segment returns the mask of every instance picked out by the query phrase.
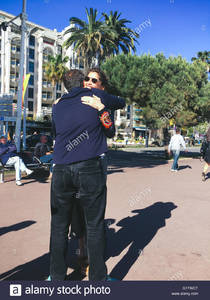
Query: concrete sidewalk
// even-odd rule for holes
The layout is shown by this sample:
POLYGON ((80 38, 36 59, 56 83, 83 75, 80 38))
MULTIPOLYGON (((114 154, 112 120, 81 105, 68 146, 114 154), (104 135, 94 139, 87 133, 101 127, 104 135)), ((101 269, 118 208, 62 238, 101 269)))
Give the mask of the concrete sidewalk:
MULTIPOLYGON (((163 161, 144 159, 134 153, 120 155, 116 153, 109 158, 108 193, 106 219, 108 243, 107 256, 107 264, 109 272, 112 276, 122 280, 210 280, 210 220, 209 216, 210 206, 210 178, 205 182, 201 181, 202 165, 198 159, 180 160, 180 171, 176 173, 171 173, 169 164, 163 161)), ((50 212, 49 198, 50 182, 38 182, 34 180, 23 180, 24 186, 18 188, 13 180, 0 185, 0 194, 1 208, 0 212, 1 228, 1 244, 0 279, 17 280, 42 280, 47 277, 49 270, 49 259, 48 250, 49 246, 50 212)), ((72 245, 71 254, 75 251, 72 245)), ((72 273, 72 267, 68 271, 72 273)))

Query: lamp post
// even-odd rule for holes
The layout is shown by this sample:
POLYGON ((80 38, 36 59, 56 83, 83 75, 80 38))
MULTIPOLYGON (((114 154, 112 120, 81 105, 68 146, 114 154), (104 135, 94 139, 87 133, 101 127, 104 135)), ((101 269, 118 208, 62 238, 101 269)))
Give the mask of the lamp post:
POLYGON ((20 144, 21 126, 22 106, 22 90, 23 84, 24 66, 24 62, 25 42, 25 34, 27 30, 26 25, 27 18, 26 11, 26 0, 23 0, 22 13, 17 16, 8 22, 1 22, 0 27, 4 30, 2 31, 6 31, 8 26, 10 23, 14 25, 19 28, 13 21, 20 17, 21 21, 21 37, 20 58, 20 69, 19 76, 20 76, 19 80, 18 89, 17 110, 16 130, 15 131, 15 141, 17 149, 17 152, 20 152, 20 144))
POLYGON ((20 66, 18 90, 17 109, 17 117, 15 135, 15 143, 17 148, 17 152, 20 152, 20 145, 21 131, 21 127, 22 107, 22 93, 24 70, 24 64, 25 44, 25 35, 27 30, 26 25, 27 16, 26 13, 26 0, 23 0, 23 4, 21 18, 21 38, 20 57, 20 66))

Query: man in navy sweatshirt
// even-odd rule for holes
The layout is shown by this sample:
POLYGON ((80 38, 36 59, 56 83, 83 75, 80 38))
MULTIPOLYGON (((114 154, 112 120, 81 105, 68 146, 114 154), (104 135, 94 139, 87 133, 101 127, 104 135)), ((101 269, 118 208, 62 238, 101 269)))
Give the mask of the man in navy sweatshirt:
MULTIPOLYGON (((107 280, 107 270, 104 258, 105 242, 104 219, 106 204, 106 161, 107 143, 98 115, 98 111, 92 107, 88 105, 89 98, 81 100, 82 97, 97 97, 101 99, 99 110, 107 108, 114 110, 125 107, 125 101, 115 96, 110 95, 99 89, 81 88, 84 77, 81 71, 77 70, 72 70, 69 79, 68 94, 65 94, 57 104, 53 106, 53 121, 56 133, 56 137, 53 156, 54 167, 51 188, 51 227, 50 250, 50 276, 52 280, 64 280, 67 271, 66 258, 69 227, 71 223, 72 213, 76 193, 84 211, 87 236, 87 244, 89 264, 89 280, 107 280)), ((103 72, 101 77, 93 78, 103 86, 103 72)))

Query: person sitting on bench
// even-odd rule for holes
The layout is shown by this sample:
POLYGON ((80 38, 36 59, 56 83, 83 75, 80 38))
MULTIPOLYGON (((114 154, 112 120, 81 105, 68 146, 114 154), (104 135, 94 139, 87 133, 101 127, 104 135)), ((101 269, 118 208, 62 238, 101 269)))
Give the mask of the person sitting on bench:
POLYGON ((21 172, 26 172, 27 175, 31 175, 33 172, 33 171, 27 168, 24 163, 22 159, 17 155, 16 150, 17 150, 15 145, 13 142, 9 141, 6 140, 8 139, 4 136, 1 136, 0 139, 0 160, 3 166, 5 165, 12 166, 14 165, 14 167, 16 171, 16 185, 19 186, 23 185, 21 181, 21 172))
POLYGON ((41 135, 40 140, 41 141, 37 143, 34 150, 34 156, 38 158, 42 163, 51 163, 50 171, 52 174, 52 156, 49 145, 47 144, 48 140, 47 136, 45 135, 41 135))

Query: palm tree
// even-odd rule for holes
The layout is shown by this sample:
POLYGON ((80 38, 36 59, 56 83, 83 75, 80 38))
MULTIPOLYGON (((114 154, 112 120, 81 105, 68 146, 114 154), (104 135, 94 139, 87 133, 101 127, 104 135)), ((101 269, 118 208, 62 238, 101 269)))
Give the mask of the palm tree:
POLYGON ((78 18, 74 17, 70 18, 70 24, 75 26, 67 30, 66 33, 72 33, 70 37, 64 43, 64 47, 68 48, 74 44, 74 50, 77 54, 79 59, 82 56, 84 63, 84 67, 86 71, 91 65, 93 58, 103 55, 103 47, 101 42, 102 40, 102 36, 106 34, 109 35, 107 31, 108 30, 104 24, 99 20, 97 20, 98 11, 91 8, 89 12, 87 8, 86 11, 88 22, 83 21, 78 18))
POLYGON ((209 72, 210 70, 210 51, 200 51, 197 53, 197 57, 192 57, 192 59, 190 60, 195 61, 201 61, 207 64, 207 72, 209 72))
POLYGON ((61 54, 59 54, 55 56, 49 55, 48 57, 48 61, 47 63, 43 65, 45 73, 45 77, 47 80, 51 82, 54 88, 54 100, 56 100, 56 84, 62 82, 63 77, 65 73, 68 69, 65 64, 66 64, 69 59, 70 58, 66 56, 63 59, 61 54))
POLYGON ((114 41, 113 39, 114 44, 109 44, 109 41, 105 39, 105 43, 107 50, 107 55, 109 56, 113 54, 119 54, 119 53, 121 49, 124 54, 126 54, 137 51, 135 46, 134 43, 138 41, 134 38, 136 37, 139 38, 139 34, 134 31, 126 26, 126 23, 130 23, 132 22, 126 19, 120 19, 121 14, 116 11, 114 13, 111 11, 109 16, 105 13, 101 14, 104 16, 107 27, 114 32, 114 41))
POLYGON ((120 15, 116 11, 113 15, 112 11, 110 17, 105 14, 101 15, 106 19, 103 22, 101 18, 97 20, 98 13, 96 9, 90 8, 90 10, 86 9, 86 11, 88 22, 86 22, 78 18, 74 17, 70 18, 70 24, 74 26, 67 30, 66 33, 71 33, 71 35, 64 44, 65 47, 68 48, 73 45, 74 49, 78 56, 83 58, 85 70, 92 66, 94 58, 96 59, 99 65, 103 59, 115 53, 119 53, 120 48, 125 54, 131 52, 131 48, 135 52, 134 40, 135 42, 134 36, 138 38, 138 34, 126 27, 125 23, 131 22, 125 19, 119 19, 120 15))

